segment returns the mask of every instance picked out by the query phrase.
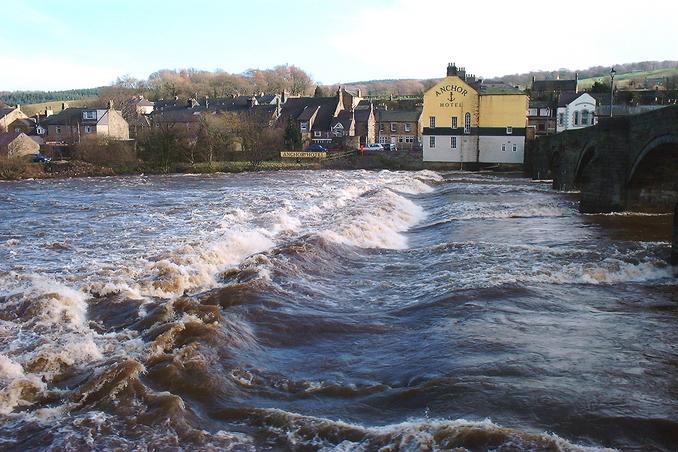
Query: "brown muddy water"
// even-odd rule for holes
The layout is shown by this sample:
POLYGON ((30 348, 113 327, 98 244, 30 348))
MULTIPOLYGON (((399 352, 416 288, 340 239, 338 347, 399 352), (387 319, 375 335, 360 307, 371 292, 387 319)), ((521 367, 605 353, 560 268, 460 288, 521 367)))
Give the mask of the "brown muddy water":
POLYGON ((0 183, 0 449, 12 450, 58 449, 63 450, 499 450, 675 450, 678 443, 678 284, 668 264, 670 217, 658 215, 581 215, 571 195, 553 193, 547 185, 516 178, 467 173, 311 171, 192 176, 144 176, 0 183))

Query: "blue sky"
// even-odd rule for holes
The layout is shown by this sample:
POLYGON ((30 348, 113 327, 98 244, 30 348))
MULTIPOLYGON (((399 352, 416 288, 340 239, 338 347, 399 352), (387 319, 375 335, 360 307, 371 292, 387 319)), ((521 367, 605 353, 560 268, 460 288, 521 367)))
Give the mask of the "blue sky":
POLYGON ((107 2, 74 0, 3 0, 0 21, 0 90, 85 88, 107 84, 125 73, 141 79, 162 68, 192 68, 240 73, 250 68, 269 68, 279 64, 295 64, 310 73, 317 82, 331 83, 390 78, 426 78, 443 76, 447 61, 455 61, 472 73, 486 77, 539 69, 580 68, 645 60, 678 59, 678 28, 674 22, 678 14, 678 1, 654 1, 649 8, 630 1, 580 3, 577 7, 526 0, 486 1, 477 4, 444 0, 344 0, 337 2, 302 0, 287 1, 125 0, 107 2))

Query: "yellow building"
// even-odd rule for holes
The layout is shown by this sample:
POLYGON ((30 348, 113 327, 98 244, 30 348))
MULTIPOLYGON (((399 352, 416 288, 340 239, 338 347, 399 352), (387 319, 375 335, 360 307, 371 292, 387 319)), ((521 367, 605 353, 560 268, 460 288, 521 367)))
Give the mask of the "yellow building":
POLYGON ((422 136, 424 161, 442 162, 511 163, 523 163, 527 119, 528 97, 519 90, 504 83, 483 83, 471 76, 467 76, 464 69, 450 63, 447 69, 447 77, 425 92, 421 120, 424 127, 422 136))

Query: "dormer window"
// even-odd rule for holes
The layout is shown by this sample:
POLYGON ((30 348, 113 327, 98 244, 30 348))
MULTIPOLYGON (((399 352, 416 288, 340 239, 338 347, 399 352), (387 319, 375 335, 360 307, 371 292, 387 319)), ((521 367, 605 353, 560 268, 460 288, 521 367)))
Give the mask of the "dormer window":
POLYGON ((512 126, 507 126, 506 129, 506 134, 508 135, 512 134, 512 126))
POLYGON ((83 112, 83 119, 88 120, 96 120, 96 111, 87 111, 83 112))

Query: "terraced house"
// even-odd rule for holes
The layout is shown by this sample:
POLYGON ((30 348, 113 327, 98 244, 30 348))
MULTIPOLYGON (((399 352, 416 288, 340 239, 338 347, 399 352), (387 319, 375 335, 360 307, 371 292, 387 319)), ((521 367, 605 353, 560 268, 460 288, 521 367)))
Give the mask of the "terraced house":
POLYGON ((420 136, 421 122, 420 124, 421 111, 415 110, 377 110, 376 118, 378 143, 396 145, 398 149, 403 149, 408 150, 418 146, 420 141, 420 136))
POLYGON ((447 76, 425 93, 421 119, 423 123, 423 161, 487 164, 500 163, 523 164, 527 122, 528 96, 519 90, 504 83, 484 83, 472 76, 467 76, 466 71, 450 63, 447 69, 447 76))

